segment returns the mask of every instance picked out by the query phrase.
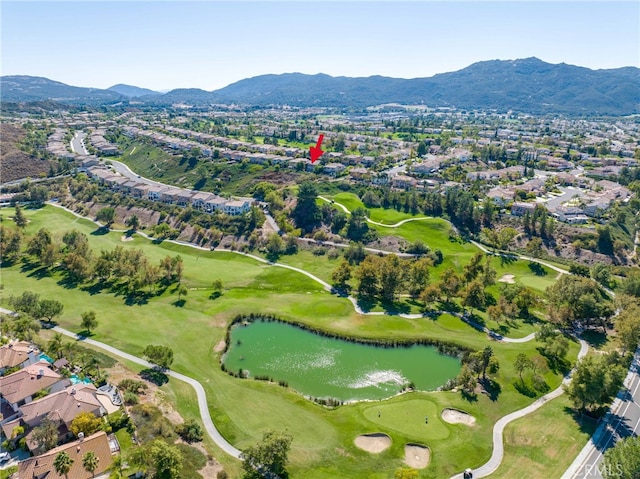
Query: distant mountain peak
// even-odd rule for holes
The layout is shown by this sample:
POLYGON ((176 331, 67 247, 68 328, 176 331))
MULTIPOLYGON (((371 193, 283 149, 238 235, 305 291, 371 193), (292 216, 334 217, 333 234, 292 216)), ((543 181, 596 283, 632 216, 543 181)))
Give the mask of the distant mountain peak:
POLYGON ((117 84, 108 88, 108 90, 113 91, 125 96, 130 97, 138 97, 148 95, 156 95, 161 93, 152 90, 135 86, 124 84, 117 84))

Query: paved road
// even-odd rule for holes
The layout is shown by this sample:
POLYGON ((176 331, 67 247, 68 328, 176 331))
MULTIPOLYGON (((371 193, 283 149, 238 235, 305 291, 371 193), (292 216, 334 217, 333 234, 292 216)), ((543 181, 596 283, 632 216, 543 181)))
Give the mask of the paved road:
POLYGON ((84 144, 84 140, 87 134, 81 131, 77 131, 71 141, 71 148, 75 153, 85 155, 90 155, 86 148, 84 144))
MULTIPOLYGON (((571 381, 572 370, 564 379, 561 385, 553 391, 541 397, 528 406, 505 416, 498 420, 494 426, 493 431, 493 451, 489 460, 483 465, 473 470, 473 475, 474 479, 486 477, 490 475, 497 470, 503 460, 504 452, 503 435, 505 427, 514 420, 521 418, 533 412, 541 407, 549 401, 562 395, 564 391, 563 386, 571 381)), ((581 347, 578 355, 578 359, 584 358, 588 351, 588 346, 585 341, 580 340, 581 347)), ((461 472, 460 474, 455 475, 450 479, 462 479, 463 475, 461 472)))
POLYGON ((595 433, 562 477, 562 479, 602 479, 603 455, 608 448, 613 447, 618 439, 640 434, 640 347, 636 352, 625 382, 625 389, 621 391, 595 433))
POLYGON ((582 197, 585 193, 585 191, 574 187, 568 186, 570 187, 558 187, 558 189, 562 191, 562 195, 554 197, 549 200, 544 202, 545 206, 549 209, 553 209, 561 204, 566 202, 577 196, 582 197))

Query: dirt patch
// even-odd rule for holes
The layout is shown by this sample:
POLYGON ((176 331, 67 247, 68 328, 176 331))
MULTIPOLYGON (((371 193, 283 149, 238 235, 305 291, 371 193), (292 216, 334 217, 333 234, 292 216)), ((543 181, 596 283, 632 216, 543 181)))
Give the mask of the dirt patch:
POLYGON ((223 352, 226 346, 226 343, 223 339, 216 344, 214 348, 214 352, 223 352))
POLYGON ((357 447, 367 452, 372 453, 379 453, 389 448, 391 444, 391 439, 388 435, 381 433, 373 433, 361 435, 356 437, 354 442, 357 447))
POLYGON ((181 439, 177 441, 186 444, 200 451, 207 457, 207 461, 204 467, 198 471, 203 478, 213 478, 217 477, 217 473, 223 469, 222 465, 215 460, 206 450, 202 444, 203 443, 187 443, 181 439))
POLYGON ((476 421, 475 417, 465 412, 458 410, 449 408, 445 408, 442 412, 441 416, 444 421, 451 424, 464 424, 470 426, 474 425, 476 421))
POLYGON ((417 469, 422 469, 427 467, 430 461, 430 449, 426 446, 415 444, 409 443, 405 445, 405 456, 404 460, 406 464, 412 468, 417 469))
POLYGON ((513 284, 515 283, 514 278, 516 277, 512 274, 504 274, 499 280, 498 278, 498 282, 513 284))

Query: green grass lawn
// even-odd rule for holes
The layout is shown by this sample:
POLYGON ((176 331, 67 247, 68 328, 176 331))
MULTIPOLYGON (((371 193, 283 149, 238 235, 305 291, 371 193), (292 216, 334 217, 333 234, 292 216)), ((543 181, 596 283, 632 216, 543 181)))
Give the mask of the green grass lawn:
POLYGON ((497 479, 510 479, 516 477, 524 479, 546 479, 552 477, 558 477, 568 468, 595 430, 597 423, 587 420, 580 424, 570 410, 570 402, 565 395, 551 401, 530 415, 515 421, 506 427, 504 436, 505 452, 503 463, 491 477, 497 479))
MULTIPOLYGON (((501 388, 494 400, 480 393, 476 401, 467 401, 454 392, 408 393, 383 401, 352 404, 330 409, 314 404, 290 389, 259 381, 237 379, 220 371, 220 354, 213 350, 224 337, 228 322, 239 313, 270 313, 317 328, 348 335, 405 339, 432 338, 479 350, 487 344, 487 337, 453 316, 443 315, 436 319, 409 320, 396 316, 357 316, 348 300, 328 294, 318 283, 298 273, 262 264, 237 254, 216 252, 201 252, 191 248, 167 243, 156 244, 139 237, 129 242, 121 242, 122 233, 95 234, 96 226, 52 206, 25 211, 30 220, 26 233, 31 234, 44 225, 57 235, 74 227, 88 235, 94 252, 117 246, 141 248, 152 262, 156 262, 166 255, 180 254, 184 261, 184 283, 189 289, 184 306, 175 306, 177 297, 172 288, 142 305, 127 305, 122 297, 107 291, 98 292, 90 288, 65 288, 59 272, 47 275, 15 265, 2 269, 1 303, 6 308, 8 296, 27 290, 37 291, 43 298, 57 298, 65 304, 65 310, 59 321, 60 325, 73 331, 80 331, 80 313, 89 309, 97 310, 99 323, 93 338, 139 356, 147 344, 168 344, 176 351, 173 369, 193 377, 204 385, 214 423, 231 443, 240 449, 258 440, 266 428, 287 429, 294 437, 291 456, 291 478, 328 478, 389 477, 401 466, 405 442, 427 444, 432 450, 432 464, 419 475, 425 478, 445 477, 466 467, 477 467, 490 457, 491 427, 498 418, 531 402, 532 398, 520 394, 515 387, 516 376, 512 366, 517 353, 536 354, 536 342, 514 344, 491 342, 501 365, 497 378, 501 388), (382 431, 392 436, 392 448, 378 455, 371 455, 356 448, 353 442, 357 434, 382 431), (443 423, 438 417, 443 407, 457 407, 474 415, 478 422, 471 428, 443 423), (221 279, 224 285, 223 296, 210 300, 211 281, 221 279), (425 429, 419 419, 424 413, 433 419, 425 429), (376 408, 383 408, 379 419, 376 408)), ((187 418, 198 416, 192 390, 172 379, 170 396, 177 401, 179 412, 187 418)), ((327 260, 306 253, 293 260, 304 267, 327 260)), ((237 471, 237 464, 212 446, 213 453, 232 471, 237 471)), ((559 386, 560 376, 549 371, 544 378, 551 389, 559 386)), ((315 265, 315 271, 326 276, 334 265, 315 265)), ((570 357, 575 358, 578 347, 572 342, 570 357)), ((0 212, 6 217, 12 213, 6 209, 0 212)))

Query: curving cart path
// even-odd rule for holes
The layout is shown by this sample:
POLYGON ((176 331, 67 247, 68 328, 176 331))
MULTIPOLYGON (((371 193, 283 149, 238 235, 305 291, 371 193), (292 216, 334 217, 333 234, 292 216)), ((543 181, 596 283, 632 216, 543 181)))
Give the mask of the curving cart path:
MULTIPOLYGON (((503 434, 506 426, 513 421, 523 417, 533 412, 541 407, 549 401, 558 397, 564 393, 564 386, 571 382, 572 369, 565 377, 559 387, 547 394, 539 398, 527 407, 520 409, 500 418, 495 424, 493 430, 493 451, 489 460, 481 466, 473 470, 473 475, 474 479, 486 477, 490 475, 496 471, 502 462, 504 454, 503 434)), ((588 353, 588 345, 584 340, 580 340, 581 347, 578 356, 578 360, 582 359, 588 353)), ((451 477, 451 479, 462 479, 464 474, 460 473, 451 477)))

